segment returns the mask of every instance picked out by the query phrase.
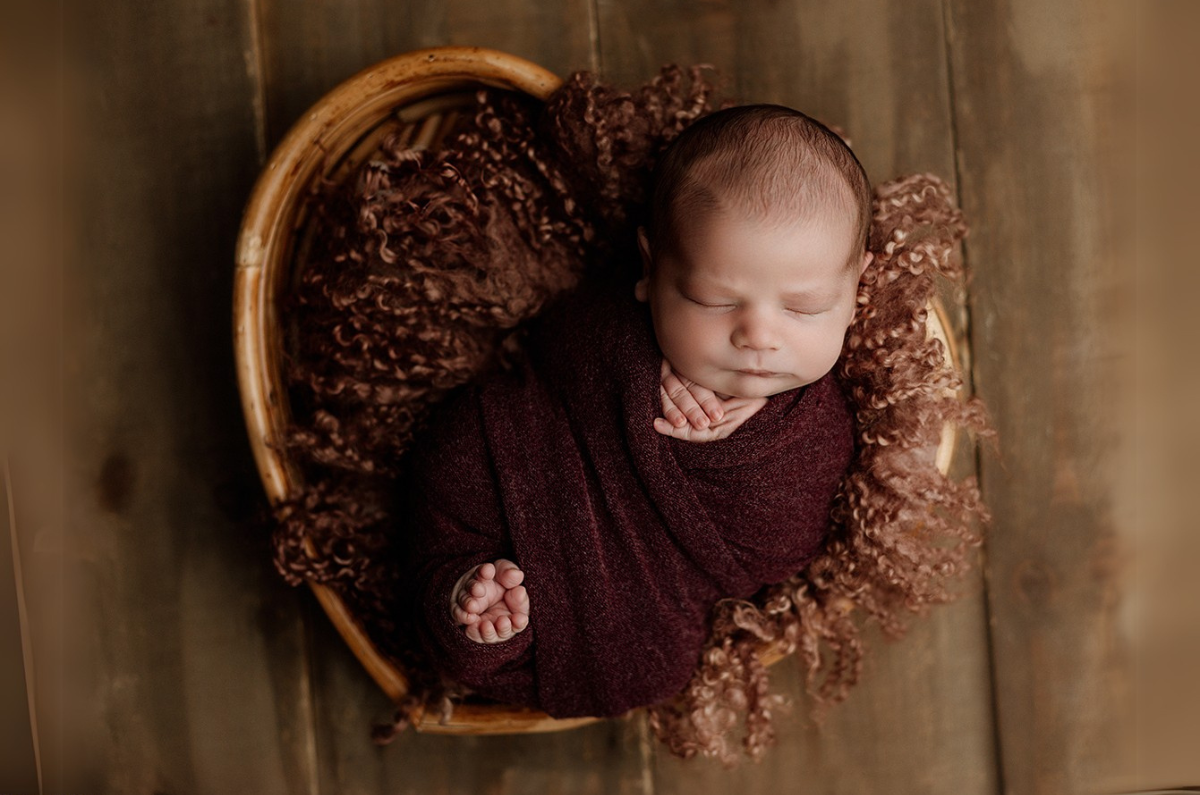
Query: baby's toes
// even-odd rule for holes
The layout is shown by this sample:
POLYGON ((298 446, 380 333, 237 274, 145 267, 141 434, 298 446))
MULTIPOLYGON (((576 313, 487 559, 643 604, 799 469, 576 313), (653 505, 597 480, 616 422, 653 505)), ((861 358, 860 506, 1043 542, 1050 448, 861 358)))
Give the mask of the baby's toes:
POLYGON ((459 608, 470 613, 481 613, 485 608, 485 600, 482 592, 478 592, 474 589, 482 587, 478 583, 470 584, 462 590, 457 599, 459 608))
POLYGON ((461 607, 456 607, 452 610, 454 620, 459 624, 464 625, 470 625, 476 623, 479 618, 478 614, 466 610, 461 607))
POLYGON ((514 633, 513 625, 508 616, 500 616, 495 620, 494 625, 498 639, 502 641, 511 638, 514 633))
POLYGON ((529 600, 526 588, 523 586, 518 586, 506 592, 505 597, 505 604, 514 617, 518 616, 528 617, 529 609, 529 600))
POLYGON ((503 560, 499 562, 496 578, 496 582, 506 589, 511 589, 517 587, 523 582, 524 576, 524 572, 512 562, 503 560))
POLYGON ((486 618, 481 620, 479 627, 480 637, 484 643, 496 643, 499 639, 495 626, 491 620, 486 618))

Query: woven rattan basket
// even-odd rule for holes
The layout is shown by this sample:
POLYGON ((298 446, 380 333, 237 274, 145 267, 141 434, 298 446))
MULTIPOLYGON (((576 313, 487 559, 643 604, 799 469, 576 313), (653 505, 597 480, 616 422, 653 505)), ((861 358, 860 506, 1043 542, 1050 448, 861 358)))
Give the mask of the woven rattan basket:
MULTIPOLYGON (((299 483, 299 469, 287 457, 282 441, 290 416, 283 370, 282 339, 276 302, 291 283, 296 266, 303 263, 308 231, 310 188, 320 179, 341 181, 374 152, 387 134, 400 129, 414 148, 433 148, 452 124, 457 110, 472 102, 475 90, 487 86, 517 91, 544 100, 562 81, 535 64, 507 54, 481 48, 441 47, 396 56, 356 75, 326 95, 297 122, 273 153, 248 202, 237 247, 234 307, 236 360, 243 408, 260 478, 272 505, 282 501, 299 483)), ((418 705, 409 717, 417 731, 452 734, 473 734, 551 731, 592 723, 593 718, 557 720, 528 708, 467 702, 457 707, 448 719, 418 705)), ((380 653, 337 595, 327 587, 310 583, 320 603, 365 669, 395 703, 405 699, 409 689, 407 676, 380 653)), ((934 306, 929 329, 944 341, 952 361, 957 358, 944 331, 940 307, 934 306)), ((946 471, 953 448, 953 433, 948 429, 938 450, 938 466, 946 471)), ((779 651, 767 648, 762 654, 768 663, 779 659, 779 651)))

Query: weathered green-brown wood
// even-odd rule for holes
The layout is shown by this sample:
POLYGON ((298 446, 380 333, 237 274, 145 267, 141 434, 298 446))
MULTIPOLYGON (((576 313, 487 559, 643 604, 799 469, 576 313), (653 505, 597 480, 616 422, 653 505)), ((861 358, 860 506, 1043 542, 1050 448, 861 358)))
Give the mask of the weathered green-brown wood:
POLYGON ((578 0, 549 6, 524 0, 500 0, 484 4, 462 0, 391 3, 380 0, 358 0, 348 3, 325 0, 301 3, 285 0, 249 0, 255 10, 255 49, 261 75, 259 85, 266 141, 273 146, 302 112, 329 90, 362 69, 397 54, 426 47, 448 45, 489 47, 524 57, 560 74, 591 66, 593 58, 591 13, 588 3, 578 0))
POLYGON ((256 86, 259 92, 264 140, 273 147, 304 111, 337 84, 372 64, 403 52, 444 43, 445 16, 437 4, 421 2, 394 3, 381 0, 362 0, 347 3, 328 0, 301 3, 276 0, 247 0, 255 19, 255 56, 260 68, 256 86))
MULTIPOLYGON (((374 745, 369 734, 373 724, 390 719, 391 705, 353 657, 316 606, 311 607, 314 718, 318 772, 316 791, 332 793, 524 793, 529 792, 642 793, 646 760, 643 718, 615 721, 558 734, 499 737, 442 737, 406 732, 384 749, 374 745)), ((469 45, 490 47, 521 56, 563 75, 593 63, 590 5, 582 0, 551 6, 520 0, 482 4, 470 2, 385 4, 376 2, 311 3, 306 0, 257 0, 262 68, 261 91, 266 140, 274 143, 309 105, 346 78, 377 61, 408 50, 437 45, 469 45)))
POLYGON ((966 211, 978 221, 966 248, 975 276, 971 292, 976 387, 991 408, 999 434, 1000 458, 982 458, 983 485, 996 518, 987 551, 1002 782, 1011 793, 1086 793, 1110 790, 1132 765, 1123 735, 1131 717, 1121 706, 1125 641, 1120 626, 1122 551, 1117 546, 1113 499, 1121 429, 1122 344, 1114 333, 1129 270, 1122 268, 1115 168, 1123 159, 1116 123, 1121 112, 1122 43, 1133 30, 1130 3, 1039 2, 1032 0, 985 3, 950 0, 948 5, 961 190, 966 211))
POLYGON ((1137 206, 1136 243, 1137 283, 1134 333, 1127 335, 1137 347, 1129 373, 1136 379, 1127 428, 1136 428, 1136 440, 1120 477, 1113 512, 1128 518, 1116 527, 1124 549, 1132 550, 1131 594, 1126 594, 1122 625, 1135 637, 1134 688, 1137 770, 1121 791, 1182 788, 1200 781, 1200 678, 1196 674, 1200 651, 1200 579, 1195 576, 1200 557, 1200 533, 1196 532, 1195 486, 1200 480, 1200 427, 1194 407, 1200 404, 1200 371, 1189 352, 1196 349, 1195 298, 1200 292, 1200 269, 1196 268, 1195 221, 1198 210, 1194 187, 1200 177, 1200 160, 1190 154, 1200 135, 1200 51, 1191 44, 1200 25, 1200 4, 1175 1, 1139 5, 1137 22, 1136 119, 1137 206))
POLYGON ((62 792, 75 783, 64 781, 62 642, 61 513, 61 318, 58 309, 60 249, 52 241, 62 240, 60 183, 62 142, 58 88, 64 73, 57 44, 61 30, 59 11, 29 0, 20 0, 0 6, 0 175, 0 308, 0 617, 0 793, 62 792))
POLYGON ((72 719, 86 723, 89 736, 75 750, 88 766, 87 792, 307 792, 314 775, 299 599, 272 571, 267 544, 252 517, 260 501, 240 411, 231 356, 232 256, 243 204, 259 167, 254 114, 255 91, 246 56, 252 45, 246 0, 198 0, 187 3, 81 4, 66 17, 72 91, 79 172, 69 205, 77 220, 76 244, 65 276, 70 408, 68 548, 80 560, 76 586, 82 615, 70 625, 88 670, 87 699, 67 706, 72 719))
POLYGON ((442 736, 405 732, 384 748, 373 746, 368 734, 372 722, 390 719, 388 705, 329 624, 319 620, 314 628, 319 712, 318 721, 321 755, 321 791, 347 794, 390 793, 417 795, 432 793, 577 793, 591 795, 632 795, 650 792, 644 780, 649 751, 644 720, 639 717, 603 722, 559 733, 500 736, 442 736))
MULTIPOLYGON (((713 63, 729 81, 729 90, 742 101, 776 102, 796 107, 847 131, 867 171, 876 183, 903 174, 930 171, 955 184, 954 144, 943 12, 941 2, 877 2, 870 0, 831 4, 803 0, 695 3, 620 0, 600 4, 601 65, 607 76, 628 84, 648 77, 662 62, 713 63)), ((962 585, 964 599, 915 622, 909 637, 897 645, 872 637, 873 652, 863 682, 818 731, 805 716, 808 705, 801 699, 792 715, 779 718, 780 743, 762 764, 726 773, 713 763, 680 762, 659 752, 655 759, 656 792, 776 792, 785 781, 805 792, 989 793, 996 790, 986 624, 980 574, 974 573, 962 585)), ((942 294, 961 350, 966 328, 963 286, 943 285, 942 294)), ((792 664, 784 662, 773 672, 779 691, 799 697, 804 687, 792 664)), ((973 474, 972 443, 962 438, 955 475, 973 474)))

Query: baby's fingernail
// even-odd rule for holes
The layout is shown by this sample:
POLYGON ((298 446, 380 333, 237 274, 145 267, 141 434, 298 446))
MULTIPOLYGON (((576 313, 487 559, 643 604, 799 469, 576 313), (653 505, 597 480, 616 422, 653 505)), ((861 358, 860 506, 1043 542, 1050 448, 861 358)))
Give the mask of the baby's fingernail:
POLYGON ((686 424, 687 421, 685 417, 677 415, 671 420, 672 424, 676 427, 681 427, 686 424))
POLYGON ((718 408, 713 411, 713 420, 720 420, 724 415, 724 411, 718 408))

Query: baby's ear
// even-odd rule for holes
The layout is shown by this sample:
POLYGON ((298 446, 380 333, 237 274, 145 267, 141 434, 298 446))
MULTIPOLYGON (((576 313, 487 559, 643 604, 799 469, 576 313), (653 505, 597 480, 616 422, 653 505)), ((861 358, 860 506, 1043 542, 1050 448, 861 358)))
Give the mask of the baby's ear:
POLYGON ((873 261, 874 257, 873 252, 867 251, 864 255, 859 272, 859 276, 861 276, 873 261))
POLYGON ((643 302, 648 301, 649 278, 651 259, 647 235, 644 227, 638 227, 637 233, 638 247, 643 267, 642 272, 642 277, 635 285, 634 293, 637 300, 643 302))

